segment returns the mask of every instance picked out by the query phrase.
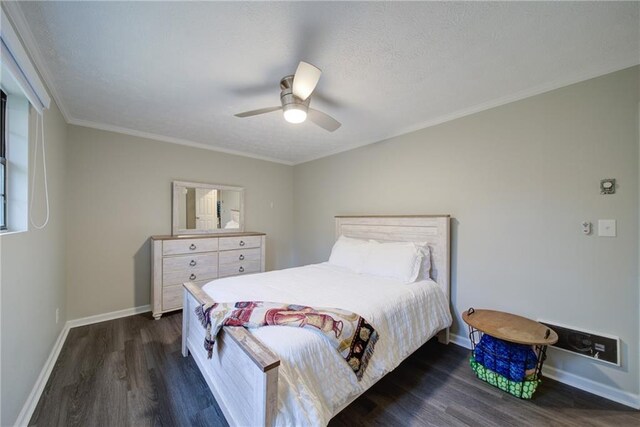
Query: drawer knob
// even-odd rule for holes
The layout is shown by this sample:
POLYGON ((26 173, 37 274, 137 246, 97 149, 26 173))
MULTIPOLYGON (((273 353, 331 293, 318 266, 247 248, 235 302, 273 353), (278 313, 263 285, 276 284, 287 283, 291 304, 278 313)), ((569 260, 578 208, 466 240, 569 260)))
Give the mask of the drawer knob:
POLYGON ((239 257, 239 260, 244 260, 245 258, 243 254, 242 253, 239 257))
POLYGON ((195 274, 191 274, 189 277, 190 280, 194 280, 196 279, 196 275, 195 274))
POLYGON ((197 262, 195 260, 191 260, 189 264, 191 266, 196 266, 197 262))
POLYGON ((241 266, 240 265, 239 271, 240 273, 244 272, 244 268, 241 266))
POLYGON ((195 244, 191 244, 189 247, 190 250, 194 250, 196 249, 196 245, 195 244))
POLYGON ((245 246, 245 242, 241 240, 239 243, 240 246, 245 246))

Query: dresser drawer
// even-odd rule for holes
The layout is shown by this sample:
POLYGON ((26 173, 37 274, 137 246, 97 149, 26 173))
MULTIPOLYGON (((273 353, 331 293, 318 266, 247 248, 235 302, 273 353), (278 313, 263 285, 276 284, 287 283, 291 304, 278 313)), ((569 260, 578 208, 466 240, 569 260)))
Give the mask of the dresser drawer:
POLYGON ((164 288, 163 287, 162 296, 162 309, 163 311, 180 308, 182 304, 183 292, 183 285, 176 285, 164 288))
POLYGON ((171 255, 195 253, 218 251, 218 238, 203 238, 201 239, 183 239, 167 240, 163 242, 163 255, 171 255))
POLYGON ((228 250, 248 248, 258 248, 261 246, 262 238, 261 236, 247 236, 243 237, 222 237, 218 240, 220 241, 219 246, 219 250, 228 250))
POLYGON ((238 275, 261 272, 261 261, 248 261, 236 261, 233 263, 222 265, 221 263, 219 270, 219 278, 238 275))
POLYGON ((164 257, 162 261, 163 265, 163 286, 169 286, 183 283, 187 281, 192 281, 209 279, 213 279, 217 277, 218 265, 218 253, 210 253, 206 254, 198 254, 169 257, 164 257))
MULTIPOLYGON (((162 293, 162 311, 167 311, 169 310, 182 308, 183 296, 184 287, 180 284, 163 288, 162 293)), ((197 285, 201 287, 210 282, 207 280, 201 281, 193 282, 197 285)))
POLYGON ((249 249, 241 249, 237 250, 223 251, 219 253, 220 267, 231 264, 236 264, 242 261, 250 262, 253 261, 261 261, 261 248, 251 248, 249 249))
POLYGON ((263 271, 264 259, 264 235, 260 233, 239 233, 235 234, 223 234, 191 235, 183 238, 174 236, 151 236, 152 250, 152 283, 151 298, 153 318, 159 319, 163 313, 180 309, 183 303, 183 283, 192 282, 201 286, 219 278, 259 272, 263 271))

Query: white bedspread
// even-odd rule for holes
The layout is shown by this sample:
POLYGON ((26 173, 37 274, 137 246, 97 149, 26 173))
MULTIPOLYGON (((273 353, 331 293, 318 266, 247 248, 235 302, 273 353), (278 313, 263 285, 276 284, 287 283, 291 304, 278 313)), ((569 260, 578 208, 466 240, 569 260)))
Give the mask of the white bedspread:
POLYGON ((345 269, 325 263, 253 275, 240 276, 213 281, 202 288, 217 302, 257 300, 346 309, 359 314, 374 326, 379 335, 374 354, 360 383, 341 355, 325 341, 321 335, 302 328, 270 326, 250 330, 250 332, 276 353, 282 359, 279 372, 277 425, 325 425, 345 404, 368 388, 384 375, 395 368, 408 356, 440 330, 451 325, 451 317, 445 295, 436 283, 430 280, 406 284, 390 279, 352 273, 345 269))

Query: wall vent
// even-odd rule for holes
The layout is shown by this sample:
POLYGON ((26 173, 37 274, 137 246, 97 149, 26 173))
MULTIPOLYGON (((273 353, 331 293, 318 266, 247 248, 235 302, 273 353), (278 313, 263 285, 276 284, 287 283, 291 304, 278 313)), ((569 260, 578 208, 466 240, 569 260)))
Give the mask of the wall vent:
POLYGON ((575 329, 567 326, 563 326, 545 321, 539 321, 554 330, 558 335, 558 341, 553 347, 586 357, 620 366, 620 342, 619 337, 575 329))

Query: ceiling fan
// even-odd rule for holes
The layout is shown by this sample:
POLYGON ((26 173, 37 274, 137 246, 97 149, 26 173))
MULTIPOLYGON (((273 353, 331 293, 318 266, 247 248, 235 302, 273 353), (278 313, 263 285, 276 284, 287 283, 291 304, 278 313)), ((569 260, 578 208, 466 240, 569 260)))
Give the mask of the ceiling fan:
POLYGON ((304 122, 307 118, 312 122, 330 132, 337 130, 342 124, 325 113, 309 107, 311 95, 315 89, 321 75, 321 70, 311 64, 301 61, 298 66, 294 75, 289 75, 282 78, 280 82, 281 94, 280 93, 281 106, 269 107, 235 114, 236 117, 244 118, 280 110, 283 110, 284 117, 287 122, 296 124, 304 122))

